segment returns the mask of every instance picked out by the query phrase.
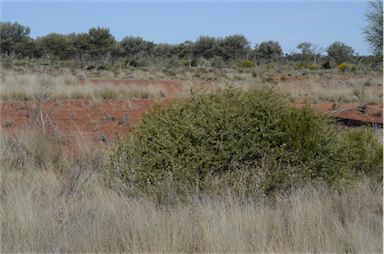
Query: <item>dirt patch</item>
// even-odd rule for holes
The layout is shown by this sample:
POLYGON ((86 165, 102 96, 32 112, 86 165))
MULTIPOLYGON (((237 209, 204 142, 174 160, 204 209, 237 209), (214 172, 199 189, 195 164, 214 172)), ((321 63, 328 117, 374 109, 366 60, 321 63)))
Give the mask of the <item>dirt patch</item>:
MULTIPOLYGON (((135 127, 143 117, 156 103, 163 104, 171 100, 138 99, 136 100, 104 100, 100 101, 84 100, 65 100, 49 101, 42 104, 33 101, 9 103, 4 103, 0 104, 1 119, 1 132, 14 133, 18 130, 25 130, 33 128, 39 128, 48 131, 54 130, 62 133, 71 134, 76 133, 92 137, 96 139, 108 142, 116 135, 123 135, 135 127)), ((311 104, 310 107, 314 109, 328 114, 342 123, 349 125, 358 125, 369 124, 383 126, 382 109, 379 105, 371 105, 361 106, 357 104, 340 104, 324 103, 322 104, 311 104)), ((294 107, 304 107, 306 104, 295 104, 294 107)))
MULTIPOLYGON (((183 97, 188 95, 188 90, 211 91, 217 88, 217 84, 210 82, 194 82, 184 83, 183 81, 153 80, 116 80, 89 79, 80 81, 81 84, 86 84, 101 85, 105 84, 148 87, 155 86, 159 87, 165 94, 166 99, 157 100, 153 99, 99 100, 53 100, 42 103, 35 101, 24 101, 0 104, 0 116, 1 132, 16 135, 19 130, 30 130, 35 128, 62 133, 66 135, 79 135, 103 142, 108 143, 116 136, 120 136, 125 134, 132 130, 140 121, 143 117, 156 103, 163 104, 172 101, 176 98, 182 99, 183 97)), ((328 103, 321 103, 317 104, 311 104, 310 107, 321 112, 328 114, 342 124, 350 126, 355 126, 367 124, 370 125, 383 126, 383 119, 382 106, 378 105, 340 104, 328 103)), ((303 107, 305 104, 294 104, 295 107, 303 107)))
MULTIPOLYGON (((373 125, 383 127, 383 110, 382 106, 378 105, 373 105, 349 104, 322 103, 317 104, 310 104, 309 107, 313 109, 327 114, 334 118, 338 123, 350 126, 373 125)), ((295 104, 294 107, 301 107, 308 106, 307 104, 295 104)))
POLYGON ((10 134, 15 134, 20 130, 25 130, 37 128, 47 131, 54 131, 69 135, 79 135, 90 136, 95 139, 105 142, 109 142, 115 135, 123 135, 136 126, 136 125, 142 118, 145 112, 149 111, 152 106, 160 102, 153 99, 139 99, 137 100, 105 100, 101 101, 81 100, 67 100, 49 101, 40 105, 36 102, 31 101, 25 102, 6 103, 0 104, 1 118, 1 131, 10 134))

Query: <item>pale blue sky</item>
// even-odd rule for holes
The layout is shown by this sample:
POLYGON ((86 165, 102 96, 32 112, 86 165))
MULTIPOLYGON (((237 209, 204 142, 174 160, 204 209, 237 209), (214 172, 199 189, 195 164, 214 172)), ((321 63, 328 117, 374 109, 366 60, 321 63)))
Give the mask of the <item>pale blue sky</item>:
POLYGON ((33 38, 53 32, 63 33, 80 32, 86 32, 90 28, 96 26, 108 27, 118 40, 127 35, 140 36, 147 40, 157 42, 178 43, 188 40, 194 40, 200 35, 218 36, 222 37, 231 34, 243 34, 251 41, 252 46, 264 40, 278 40, 286 53, 296 50, 296 45, 303 41, 309 41, 321 47, 325 48, 331 43, 336 40, 344 42, 351 46, 361 55, 368 54, 368 44, 363 40, 362 29, 366 23, 365 16, 368 6, 367 1, 362 0, 346 1, 282 1, 208 1, 143 1, 139 2, 129 1, 35 1, 7 1, 1 0, 1 7, 2 21, 18 22, 31 28, 31 34, 33 38))

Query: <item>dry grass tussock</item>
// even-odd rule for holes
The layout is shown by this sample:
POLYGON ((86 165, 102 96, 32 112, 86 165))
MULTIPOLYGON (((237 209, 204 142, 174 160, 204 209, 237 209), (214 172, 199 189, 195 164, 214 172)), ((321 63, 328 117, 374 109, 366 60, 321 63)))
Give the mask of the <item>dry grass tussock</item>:
MULTIPOLYGON (((201 73, 199 69, 187 71, 183 70, 175 71, 176 76, 168 75, 155 69, 144 70, 134 69, 126 73, 122 72, 116 77, 103 73, 95 78, 141 79, 148 80, 175 79, 184 81, 184 91, 181 96, 189 95, 192 82, 207 81, 214 82, 217 87, 234 86, 246 90, 268 86, 272 86, 290 97, 292 101, 299 102, 307 101, 314 102, 324 102, 347 103, 353 102, 365 104, 369 103, 382 104, 383 88, 381 75, 369 74, 362 76, 349 74, 323 73, 322 77, 315 73, 309 74, 305 79, 281 80, 272 80, 273 76, 286 75, 257 68, 254 72, 258 74, 254 77, 251 70, 240 73, 234 69, 214 69, 201 73), (194 77, 199 74, 198 78, 194 77)), ((1 70, 0 101, 30 100, 35 98, 44 92, 52 99, 102 99, 159 98, 164 96, 164 91, 156 85, 143 87, 139 85, 127 87, 123 85, 114 86, 109 84, 98 86, 88 84, 80 85, 77 76, 67 71, 54 75, 47 75, 36 73, 20 73, 10 70, 1 70)), ((89 78, 94 78, 90 72, 77 75, 89 78)), ((213 87, 199 89, 211 91, 213 87)))
POLYGON ((381 104, 383 99, 382 82, 382 78, 371 78, 367 77, 366 79, 358 78, 349 80, 329 79, 320 79, 313 77, 306 80, 283 81, 279 81, 272 83, 256 83, 249 81, 236 82, 236 85, 247 90, 265 85, 274 87, 277 90, 287 95, 291 101, 298 102, 303 102, 308 101, 312 103, 328 102, 341 103, 381 104))
POLYGON ((108 187, 103 180, 103 154, 93 151, 89 146, 83 145, 82 157, 77 159, 58 155, 61 151, 55 151, 44 137, 35 138, 31 135, 15 142, 3 137, 1 151, 0 219, 1 227, 1 252, 214 252, 352 252, 379 253, 383 252, 382 241, 382 189, 373 187, 367 180, 363 180, 347 191, 341 193, 330 190, 322 184, 314 184, 286 193, 277 193, 273 197, 254 200, 240 198, 230 192, 217 196, 191 196, 188 201, 161 206, 145 196, 128 197, 120 192, 121 183, 113 181, 113 188, 108 187))
POLYGON ((297 101, 305 99, 310 101, 317 102, 353 103, 370 104, 381 104, 383 95, 382 88, 382 79, 378 78, 371 79, 367 78, 368 79, 342 80, 319 80, 317 81, 309 80, 305 82, 301 81, 296 83, 296 85, 300 85, 298 89, 289 91, 289 87, 295 84, 279 84, 278 87, 281 91, 286 91, 297 101))
POLYGON ((331 192, 322 186, 311 186, 285 194, 277 195, 274 202, 242 200, 230 195, 214 198, 192 198, 189 202, 176 204, 169 207, 160 207, 150 200, 126 197, 102 186, 95 175, 82 175, 70 178, 78 184, 71 192, 66 191, 70 184, 66 178, 48 171, 28 172, 2 172, 1 203, 2 243, 1 252, 122 252, 126 251, 143 252, 309 252, 337 253, 348 252, 382 253, 382 193, 380 189, 372 189, 365 183, 360 184, 351 192, 339 194, 331 192))
POLYGON ((78 80, 75 76, 68 74, 56 76, 41 74, 19 74, 10 72, 2 75, 2 81, 0 84, 0 98, 1 102, 15 101, 20 100, 32 100, 40 97, 43 93, 46 97, 46 99, 119 99, 142 98, 159 98, 164 97, 164 91, 162 91, 160 87, 154 86, 148 86, 144 87, 139 85, 130 85, 130 86, 106 84, 102 85, 80 84, 78 80))

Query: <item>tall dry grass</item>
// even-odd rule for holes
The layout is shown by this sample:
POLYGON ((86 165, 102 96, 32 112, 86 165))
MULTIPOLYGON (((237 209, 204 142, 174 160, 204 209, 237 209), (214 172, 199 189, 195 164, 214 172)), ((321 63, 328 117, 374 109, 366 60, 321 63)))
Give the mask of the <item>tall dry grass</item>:
MULTIPOLYGON (((308 74, 301 79, 300 71, 289 71, 291 77, 298 77, 298 79, 288 79, 286 73, 259 67, 254 69, 240 72, 234 68, 222 69, 210 68, 204 71, 200 69, 186 69, 175 70, 176 76, 171 76, 164 73, 160 75, 160 69, 150 69, 146 70, 134 69, 123 71, 116 77, 103 72, 99 75, 94 77, 91 73, 82 73, 83 78, 92 78, 143 79, 147 80, 172 79, 183 80, 184 87, 182 96, 189 95, 194 83, 209 81, 213 83, 212 87, 208 86, 198 88, 202 91, 210 91, 217 87, 221 87, 231 85, 245 90, 259 88, 266 85, 271 86, 288 95, 293 101, 298 102, 308 101, 313 102, 358 103, 365 104, 369 103, 382 104, 383 93, 382 89, 383 85, 382 77, 377 74, 356 75, 350 73, 344 74, 329 72, 324 70, 308 74), (280 76, 288 80, 272 79, 272 77, 278 78, 280 76), (252 72, 258 73, 254 78, 252 72)), ((119 99, 142 98, 158 98, 163 97, 166 91, 155 85, 151 86, 131 86, 105 84, 100 86, 89 84, 80 85, 77 76, 67 71, 54 75, 46 75, 39 73, 21 73, 10 70, 1 70, 0 101, 30 100, 36 98, 44 90, 52 99, 119 99), (44 83, 48 80, 49 85, 41 87, 42 79, 44 83)))
POLYGON ((0 102, 5 102, 23 100, 33 100, 44 94, 51 99, 120 99, 143 98, 160 98, 165 96, 165 92, 160 87, 155 85, 151 86, 140 86, 140 84, 127 86, 123 85, 114 85, 110 84, 94 85, 87 83, 81 85, 79 81, 75 76, 68 74, 55 76, 44 74, 31 73, 29 74, 20 74, 10 71, 7 73, 2 73, 2 81, 0 84, 0 102))
POLYGON ((349 192, 340 194, 330 191, 324 186, 310 186, 285 194, 276 195, 274 201, 262 200, 257 201, 239 199, 229 194, 221 197, 191 198, 189 202, 181 203, 166 207, 159 207, 153 202, 144 198, 129 198, 102 186, 95 175, 82 175, 75 179, 79 185, 72 191, 67 191, 69 184, 65 176, 60 176, 48 171, 26 172, 6 172, 2 170, 1 201, 1 252, 237 252, 314 252, 331 253, 335 252, 382 253, 382 192, 379 188, 371 189, 367 183, 362 183, 349 192))
POLYGON ((348 80, 344 80, 339 77, 321 78, 316 77, 303 80, 280 82, 277 83, 276 88, 280 91, 289 95, 292 100, 299 102, 308 101, 313 103, 322 102, 347 103, 376 104, 381 104, 383 95, 382 88, 383 83, 381 77, 372 77, 367 76, 365 77, 355 77, 348 80))
POLYGON ((82 156, 72 157, 63 155, 61 150, 54 149, 61 138, 51 138, 47 134, 29 135, 15 140, 3 137, 1 144, 0 197, 1 252, 152 252, 326 252, 352 252, 379 253, 383 252, 382 241, 382 190, 380 186, 375 187, 367 180, 363 180, 347 191, 340 193, 329 189, 320 183, 311 185, 285 193, 277 193, 273 197, 254 199, 243 199, 229 192, 216 196, 192 196, 186 201, 161 206, 146 196, 128 197, 121 192, 123 185, 117 181, 110 182, 107 186, 103 180, 103 153, 94 149, 94 145, 86 145, 86 140, 79 141, 82 156))

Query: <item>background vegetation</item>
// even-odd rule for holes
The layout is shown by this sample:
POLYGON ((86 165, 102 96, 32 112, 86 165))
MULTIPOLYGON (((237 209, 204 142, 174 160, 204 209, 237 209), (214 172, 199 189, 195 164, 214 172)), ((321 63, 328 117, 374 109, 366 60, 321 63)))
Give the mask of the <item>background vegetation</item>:
POLYGON ((167 77, 191 80, 217 81, 223 87, 227 84, 239 86, 196 94, 191 88, 187 98, 176 98, 174 103, 156 107, 128 137, 117 138, 111 147, 96 143, 81 134, 72 136, 40 127, 8 135, 1 133, 0 146, 0 252, 280 252, 352 252, 383 253, 383 215, 382 200, 383 162, 382 131, 371 128, 346 129, 333 125, 331 121, 307 108, 295 109, 289 107, 288 101, 305 98, 307 91, 291 91, 286 82, 296 82, 309 73, 315 74, 316 80, 304 80, 312 94, 310 99, 338 102, 382 103, 382 95, 376 92, 383 82, 372 77, 372 70, 382 72, 382 1, 373 1, 364 35, 372 47, 372 56, 358 57, 351 47, 341 42, 333 42, 325 51, 310 42, 302 42, 297 46, 299 53, 284 54, 278 41, 263 41, 252 48, 243 35, 233 35, 222 38, 204 36, 176 45, 153 43, 142 38, 129 36, 117 41, 107 28, 93 27, 86 33, 65 35, 53 33, 32 40, 29 28, 18 23, 0 22, 1 56, 1 75, 1 101, 35 100, 41 104, 51 98, 114 99, 119 98, 164 97, 162 90, 128 90, 120 86, 97 88, 79 82, 88 77, 139 79, 159 79, 167 77), (369 74, 369 79, 337 80, 335 73, 369 74), (271 85, 290 93, 290 97, 285 97, 271 89, 271 85), (269 88, 254 90, 255 83, 269 88), (40 73, 48 71, 52 80, 40 73))
MULTIPOLYGON (((117 41, 107 28, 99 27, 93 27, 86 33, 74 34, 63 34, 53 33, 33 39, 29 36, 30 28, 17 23, 0 22, 1 54, 4 60, 2 65, 6 67, 21 59, 34 59, 41 65, 66 65, 75 68, 91 69, 98 68, 114 70, 131 66, 136 67, 162 66, 167 64, 174 67, 182 66, 193 67, 214 67, 235 66, 246 60, 258 65, 273 63, 285 63, 295 64, 299 63, 304 66, 319 65, 315 68, 330 68, 342 63, 360 64, 362 62, 374 63, 374 68, 380 68, 381 60, 376 58, 357 56, 351 47, 341 42, 334 42, 324 50, 309 42, 301 42, 297 47, 300 53, 290 53, 284 54, 278 41, 264 41, 257 44, 254 49, 250 47, 250 42, 242 35, 232 35, 220 38, 201 36, 194 41, 188 41, 178 44, 157 44, 139 37, 129 36, 124 37, 121 41, 117 41)), ((379 45, 379 38, 382 38, 382 22, 380 30, 379 16, 380 2, 373 4, 373 11, 367 15, 369 23, 365 31, 366 37, 372 46, 372 51, 376 57, 382 54, 382 49, 379 45)))

